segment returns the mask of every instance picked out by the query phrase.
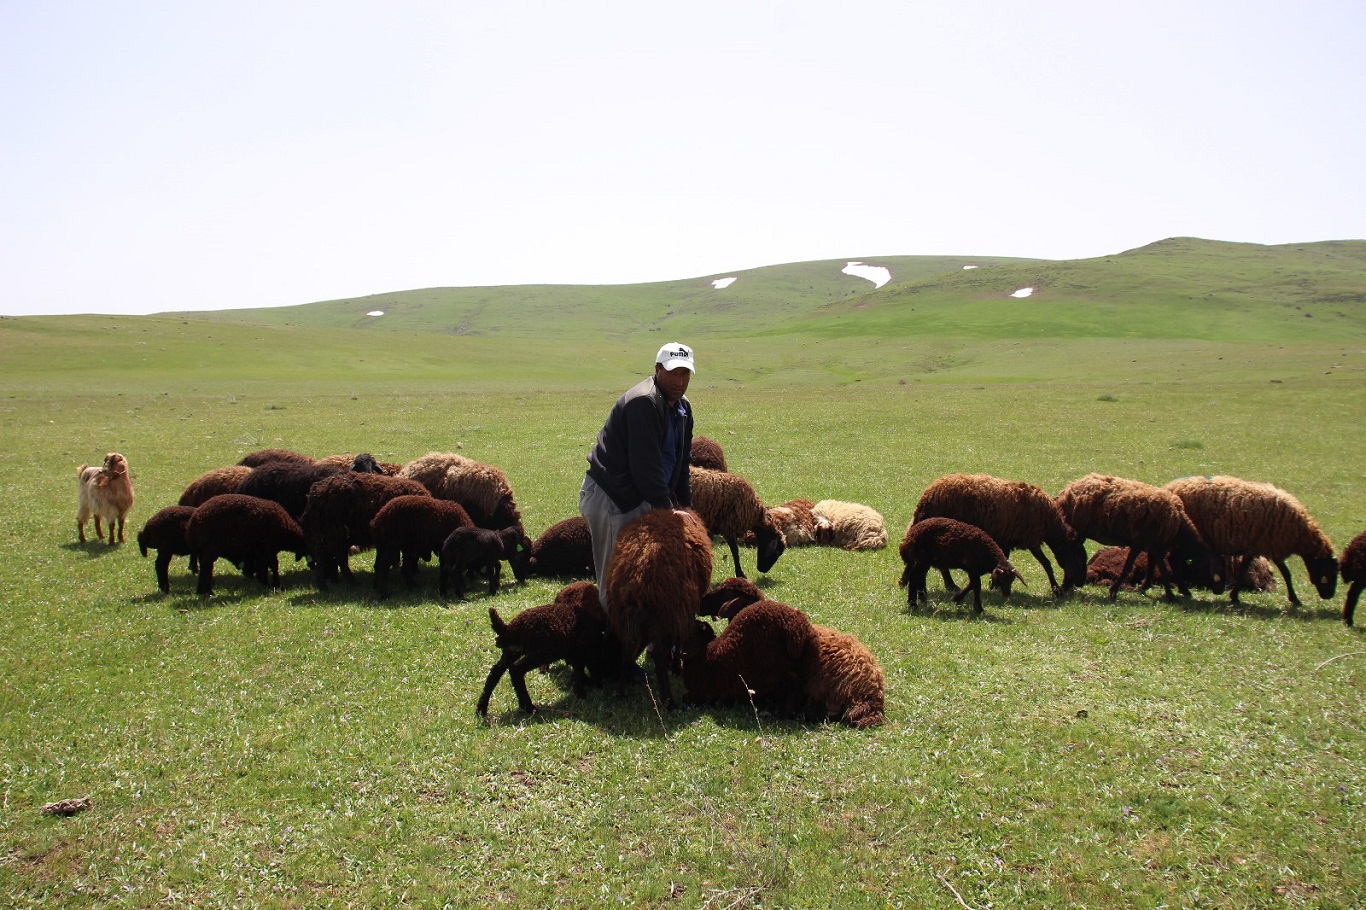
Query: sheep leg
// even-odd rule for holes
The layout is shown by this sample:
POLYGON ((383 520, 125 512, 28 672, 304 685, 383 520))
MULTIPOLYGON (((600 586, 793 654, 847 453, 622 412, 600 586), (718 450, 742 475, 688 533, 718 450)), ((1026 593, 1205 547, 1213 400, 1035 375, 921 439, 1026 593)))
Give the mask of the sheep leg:
MULTIPOLYGON (((1120 572, 1112 583, 1108 599, 1113 603, 1117 598, 1117 593, 1124 580, 1128 578, 1139 555, 1139 549, 1131 546, 1128 550, 1125 562, 1120 572)), ((1145 578, 1145 582, 1142 589, 1146 591, 1147 586, 1151 583, 1154 564, 1153 558, 1150 553, 1147 571, 1145 578)))
MULTIPOLYGON (((1049 581, 1052 590, 1055 596, 1061 595, 1062 591, 1057 583, 1052 564, 1045 555, 1041 545, 1037 544, 1029 548, 1029 552, 1033 555, 1043 568, 1049 581)), ((1007 550, 1005 554, 1008 558, 1011 552, 1007 550)), ((1131 556, 1133 551, 1131 547, 1131 556)))
POLYGON ((169 593, 170 588, 169 583, 169 567, 173 555, 169 549, 159 550, 157 556, 155 563, 156 574, 159 590, 163 593, 169 593))
POLYGON ((213 566, 217 556, 211 554, 201 555, 200 561, 197 593, 202 596, 211 596, 213 592, 213 566))
POLYGON ((732 556, 736 577, 742 578, 746 578, 740 565, 737 539, 731 535, 725 538, 729 546, 732 556))
POLYGON ((1356 606, 1366 582, 1358 580, 1352 583, 1345 598, 1343 610, 1343 620, 1344 624, 1350 627, 1354 625, 1354 614, 1356 606))
POLYGON ((981 576, 969 574, 969 578, 968 585, 958 592, 953 599, 955 603, 960 603, 969 591, 973 594, 974 603, 973 614, 980 614, 983 610, 981 602, 981 576))
MULTIPOLYGON (((957 595, 959 588, 953 580, 949 569, 945 568, 941 568, 940 570, 946 593, 957 595)), ((926 592, 926 601, 928 604, 928 598, 926 592)))
POLYGON ((498 558, 490 559, 485 569, 489 579, 490 586, 489 593, 491 597, 496 596, 500 579, 501 571, 501 562, 498 558))
POLYGON ((539 662, 534 655, 524 654, 511 664, 508 674, 517 697, 520 709, 528 715, 536 713, 536 709, 527 689, 525 680, 527 673, 536 668, 539 662))
POLYGON ((86 538, 84 528, 86 520, 78 520, 78 541, 81 543, 86 543, 86 538))
POLYGON ((656 678, 659 682, 660 690, 666 709, 673 710, 676 706, 670 682, 670 661, 673 648, 672 643, 657 642, 652 651, 656 678))
POLYGON ((482 692, 476 707, 476 714, 482 717, 486 717, 491 696, 502 676, 507 670, 512 661, 510 655, 504 652, 500 658, 492 667, 488 675, 482 692))
MULTIPOLYGON (((125 543, 125 533, 124 529, 125 525, 125 521, 123 517, 119 517, 117 520, 118 524, 118 543, 125 543)), ((113 543, 113 526, 111 521, 110 533, 111 537, 110 542, 113 543)))
MULTIPOLYGON (((1289 569, 1284 559, 1272 560, 1279 570, 1285 582, 1288 596, 1290 602, 1294 607, 1298 607, 1301 603, 1294 590, 1289 569)), ((1247 559, 1247 565, 1249 568, 1253 557, 1249 556, 1247 559)))

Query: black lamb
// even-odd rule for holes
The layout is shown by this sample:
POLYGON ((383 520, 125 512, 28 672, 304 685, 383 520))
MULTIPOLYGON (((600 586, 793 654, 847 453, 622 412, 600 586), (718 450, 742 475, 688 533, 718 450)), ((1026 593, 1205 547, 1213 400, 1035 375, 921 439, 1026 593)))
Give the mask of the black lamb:
POLYGON ((175 555, 190 555, 191 551, 186 536, 187 523, 196 510, 192 507, 176 505, 163 508, 149 518, 137 536, 137 541, 142 557, 147 557, 149 549, 157 550, 155 569, 159 589, 164 593, 169 593, 169 564, 175 555))
POLYGON ((211 498, 194 510, 187 523, 185 534, 189 549, 198 557, 199 569, 197 593, 204 596, 213 594, 213 564, 220 556, 240 565, 246 573, 255 575, 263 584, 279 586, 278 552, 285 551, 294 553, 297 559, 306 555, 307 547, 301 527, 278 503, 242 494, 223 494, 211 498))
POLYGON ((501 561, 507 560, 518 582, 525 582, 530 544, 520 525, 513 525, 497 531, 475 527, 463 527, 455 529, 442 544, 440 552, 439 592, 445 597, 449 585, 453 584, 457 598, 463 599, 465 595, 465 575, 467 570, 481 570, 489 577, 489 596, 496 596, 501 572, 501 561))

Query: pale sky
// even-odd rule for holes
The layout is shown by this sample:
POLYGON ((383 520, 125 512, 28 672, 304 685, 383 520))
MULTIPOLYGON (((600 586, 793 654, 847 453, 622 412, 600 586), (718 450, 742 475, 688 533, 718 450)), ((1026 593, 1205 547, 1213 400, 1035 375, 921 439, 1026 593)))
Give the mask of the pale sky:
POLYGON ((1269 244, 1366 237, 1366 2, 1163 1, 1146 3, 847 0, 843 2, 480 2, 0 0, 0 314, 123 313, 286 305, 424 287, 555 283, 608 284, 718 277, 767 264, 842 258, 876 267, 878 255, 1012 256, 1069 259, 1108 255, 1174 235, 1269 244))

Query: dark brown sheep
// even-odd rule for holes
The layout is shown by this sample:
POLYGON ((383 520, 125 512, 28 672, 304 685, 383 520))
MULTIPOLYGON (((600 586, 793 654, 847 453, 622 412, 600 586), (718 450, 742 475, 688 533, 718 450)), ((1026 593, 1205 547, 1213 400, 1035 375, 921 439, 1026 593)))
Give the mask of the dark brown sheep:
POLYGON ((242 482, 252 471, 251 466, 233 465, 209 470, 199 475, 184 488, 178 502, 180 506, 196 507, 216 495, 238 492, 242 482))
POLYGON ((531 574, 546 577, 570 577, 593 578, 595 574, 591 537, 587 523, 582 516, 573 516, 553 524, 531 543, 529 569, 531 574))
POLYGON ((265 585, 280 586, 278 556, 281 551, 291 552, 301 559, 308 550, 301 527, 278 503, 242 494, 223 494, 212 498, 195 508, 186 525, 186 540, 192 553, 197 556, 199 565, 197 593, 204 597, 213 594, 213 570, 215 561, 221 557, 240 565, 244 574, 253 575, 265 585))
POLYGON ((701 518, 710 534, 720 536, 727 542, 731 551, 736 577, 745 577, 739 561, 738 543, 748 532, 753 532, 756 550, 756 563, 760 574, 769 571, 785 550, 786 542, 771 513, 766 509, 751 484, 739 475, 691 466, 690 473, 692 507, 701 518))
MULTIPOLYGON (((1055 595, 1060 595, 1084 582, 1086 575, 1086 556, 1083 543, 1066 521, 1052 497, 1041 488, 1024 482, 1004 480, 987 474, 948 474, 931 483, 923 493, 915 510, 913 523, 931 517, 947 517, 981 528, 989 535, 1008 557, 1014 549, 1028 550, 1043 567, 1055 595), (1059 587, 1052 566, 1042 550, 1046 544, 1063 570, 1063 583, 1059 587)), ((946 589, 957 590, 946 569, 943 573, 946 589)))
MULTIPOLYGON (((342 470, 324 477, 311 486, 299 522, 306 536, 319 590, 325 590, 339 574, 348 581, 354 580, 348 564, 351 549, 364 550, 372 547, 371 522, 385 504, 401 496, 428 496, 427 491, 417 482, 398 477, 342 470)), ((253 476, 272 467, 268 465, 255 470, 253 476)))
POLYGON ((374 585, 378 596, 385 597, 389 592, 388 577, 391 570, 401 564, 404 583, 411 586, 418 570, 418 562, 428 560, 439 553, 444 542, 457 527, 473 527, 473 521, 458 503, 424 495, 404 495, 393 498, 382 506, 370 523, 371 539, 375 548, 374 585))
POLYGON ((912 522, 900 546, 900 554, 905 566, 899 585, 908 589, 908 605, 913 609, 920 599, 928 603, 927 576, 930 569, 935 568, 945 572, 956 568, 968 573, 969 585, 955 594, 954 601, 959 603, 970 590, 974 596, 974 613, 981 613, 981 575, 990 574, 992 587, 1001 590, 1003 597, 1008 597, 1014 580, 1021 577, 993 539, 980 528, 954 519, 935 517, 912 522))
POLYGON ((682 645, 682 674, 689 701, 700 704, 729 704, 756 701, 788 714, 798 711, 805 703, 802 671, 815 632, 805 613, 786 604, 770 600, 760 600, 741 609, 717 637, 708 623, 695 619, 691 621, 691 630, 682 645))
POLYGON ((802 675, 808 719, 834 720, 858 729, 879 725, 884 721, 886 679, 876 659, 869 649, 854 636, 825 626, 814 625, 812 638, 802 664, 802 675))
POLYGON ((490 670, 476 708, 478 716, 487 716, 491 696, 504 672, 509 675, 521 710, 528 715, 536 711, 526 686, 525 677, 530 670, 563 660, 571 666, 573 691, 579 699, 585 696, 590 672, 595 683, 615 671, 618 657, 609 647, 606 639, 607 619, 601 605, 597 585, 581 580, 561 589, 552 603, 526 609, 505 623, 494 608, 489 609, 490 620, 501 654, 490 670))
POLYGON ((1349 627, 1354 625, 1354 612, 1363 589, 1366 585, 1366 532, 1362 532, 1352 539, 1344 549, 1342 555, 1340 569, 1342 580, 1349 585, 1343 608, 1343 622, 1349 627))
MULTIPOLYGON (((136 537, 141 555, 146 558, 149 550, 156 550, 155 570, 159 589, 164 593, 169 593, 169 564, 175 555, 190 555, 191 551, 186 535, 188 523, 195 510, 191 507, 178 505, 165 507, 150 517, 136 537)), ((197 567, 193 567, 190 571, 196 571, 197 567)))
POLYGON ((445 596, 450 585, 454 585, 457 598, 463 599, 465 595, 465 576, 468 571, 482 571, 489 579, 489 596, 496 596, 501 573, 501 562, 508 561, 517 582, 523 582, 526 577, 530 543, 518 524, 497 531, 472 526, 455 528, 441 545, 440 556, 439 592, 445 596))
POLYGON ((694 435, 690 447, 690 464, 698 467, 720 471, 728 471, 727 462, 721 445, 713 439, 703 435, 694 435))

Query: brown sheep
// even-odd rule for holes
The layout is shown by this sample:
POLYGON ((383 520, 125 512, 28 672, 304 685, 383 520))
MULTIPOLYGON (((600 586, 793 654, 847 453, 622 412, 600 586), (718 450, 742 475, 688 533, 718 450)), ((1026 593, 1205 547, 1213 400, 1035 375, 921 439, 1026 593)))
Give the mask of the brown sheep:
POLYGON ((398 475, 419 482, 435 497, 460 503, 478 527, 496 530, 523 523, 511 486, 503 472, 496 468, 456 454, 433 452, 405 464, 398 475))
POLYGON ((1169 482, 1165 487, 1180 497, 1188 514, 1205 539, 1218 555, 1238 558, 1238 568, 1230 577, 1230 598, 1236 605, 1239 591, 1246 587, 1246 568, 1256 556, 1265 556, 1278 568, 1286 585, 1288 599, 1293 606, 1299 605, 1286 561, 1293 554, 1301 557, 1321 598, 1329 600, 1335 593, 1339 566, 1331 542, 1300 502, 1287 492, 1267 483, 1253 482, 1229 476, 1183 478, 1169 482))
POLYGON ((224 494, 212 498, 195 509, 187 522, 185 536, 191 552, 197 555, 199 564, 197 593, 204 597, 213 594, 213 565, 220 556, 240 565, 244 574, 253 575, 264 584, 279 586, 278 552, 290 551, 300 558, 308 552, 303 533, 298 524, 278 503, 240 494, 224 494))
POLYGON ((241 482, 252 472, 253 468, 241 465, 233 465, 209 470, 199 475, 184 488, 178 502, 180 506, 196 507, 216 495, 238 492, 241 482))
MULTIPOLYGON (((1128 547, 1103 547, 1088 560, 1087 573, 1087 584, 1110 586, 1116 579, 1120 579, 1123 588, 1136 589, 1147 579, 1148 561, 1146 554, 1139 553, 1127 575, 1120 575, 1129 557, 1128 547)), ((1258 557, 1250 563, 1246 572, 1247 590, 1265 593, 1275 590, 1275 569, 1265 557, 1258 557)), ((1231 558, 1225 558, 1221 578, 1227 579, 1236 566, 1231 558)), ((1171 572, 1170 563, 1164 560, 1156 569, 1155 578, 1171 572)))
POLYGON ((92 516, 97 537, 103 541, 102 519, 107 523, 109 531, 108 544, 125 542, 125 520, 134 502, 134 491, 125 457, 118 452, 109 452, 100 466, 82 465, 78 470, 78 541, 86 543, 84 527, 92 516))
POLYGON ((682 643, 682 673, 689 700, 701 704, 728 704, 753 700, 771 705, 784 713, 791 713, 803 706, 805 700, 802 673, 815 632, 812 624, 803 612, 784 603, 765 599, 743 607, 717 637, 708 622, 691 620, 691 630, 682 643))
MULTIPOLYGON (((816 514, 815 509, 816 503, 809 499, 798 498, 769 508, 774 523, 783 534, 786 546, 808 546, 831 540, 833 535, 829 520, 816 514)), ((746 543, 753 544, 753 535, 746 535, 746 543)))
POLYGON ((529 569, 531 574, 550 577, 595 577, 591 536, 586 520, 581 516, 571 516, 552 525, 531 543, 529 569))
POLYGON ((875 657, 855 636, 825 626, 815 625, 802 668, 808 718, 839 721, 857 729, 880 725, 884 719, 885 695, 885 677, 875 657))
POLYGON ((706 526, 710 534, 722 537, 730 547, 736 576, 745 577, 739 561, 738 543, 748 531, 754 534, 758 572, 764 573, 771 569, 786 548, 786 543, 771 513, 765 508, 751 485, 740 475, 690 466, 690 479, 692 506, 706 526))
MULTIPOLYGON (((1023 482, 1003 480, 989 475, 956 473, 943 476, 930 484, 923 493, 915 510, 913 523, 931 517, 947 517, 981 528, 991 537, 1007 556, 1015 549, 1028 550, 1043 567, 1055 595, 1060 595, 1083 583, 1086 576, 1086 556, 1083 543, 1066 521, 1052 497, 1039 487, 1023 482), (1049 546, 1063 571, 1063 585, 1058 585, 1052 565, 1044 554, 1043 545, 1049 546)), ((956 590, 948 571, 943 570, 947 590, 956 590)))
POLYGON ((309 464, 315 463, 315 459, 295 451, 281 448, 270 448, 256 451, 248 454, 239 461, 238 465, 254 468, 270 463, 287 462, 309 464))
MULTIPOLYGON (((155 569, 159 590, 169 594, 169 565, 174 555, 190 555, 191 551, 186 536, 186 531, 190 517, 194 514, 194 508, 181 505, 165 507, 150 517, 136 538, 142 557, 146 558, 150 548, 157 551, 155 569)), ((197 572, 197 565, 192 565, 190 571, 197 572)))
POLYGON ((1190 583, 1222 587, 1222 563, 1213 554, 1186 513, 1180 498, 1170 491, 1138 481, 1092 473, 1067 485, 1055 499, 1065 519, 1080 538, 1094 540, 1103 545, 1129 547, 1128 562, 1111 584, 1109 599, 1115 600, 1122 582, 1140 553, 1147 554, 1148 573, 1142 586, 1143 591, 1153 582, 1159 566, 1169 566, 1174 571, 1160 573, 1167 600, 1173 599, 1172 580, 1184 596, 1190 597, 1190 583))
POLYGON ((721 471, 728 471, 727 462, 722 448, 718 442, 708 437, 700 435, 694 435, 690 448, 690 464, 702 468, 721 471))
POLYGON ((657 677, 667 707, 675 706, 668 668, 673 648, 683 643, 691 633, 700 602, 709 589, 713 565, 710 535, 698 515, 690 510, 654 508, 627 524, 618 536, 607 576, 608 627, 620 646, 622 674, 618 686, 623 689, 638 656, 649 646, 652 651, 657 677))
MULTIPOLYGON (((325 591, 338 573, 349 582, 353 580, 349 565, 350 549, 364 550, 372 547, 371 523, 382 507, 391 500, 404 495, 429 496, 428 492, 417 482, 398 477, 343 470, 324 477, 310 487, 299 523, 305 534, 319 589, 325 591)), ((253 476, 270 469, 270 465, 255 469, 253 476)))

